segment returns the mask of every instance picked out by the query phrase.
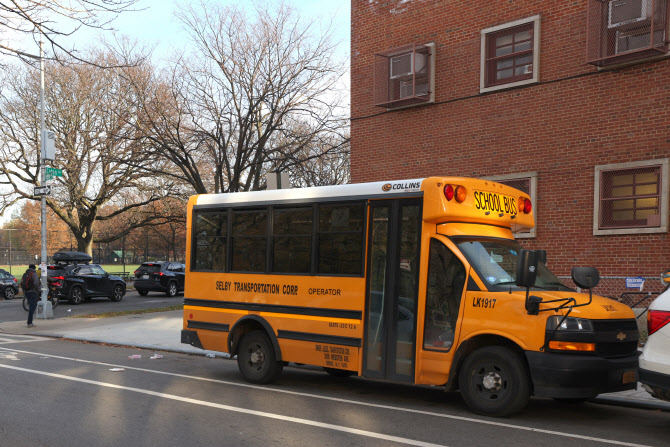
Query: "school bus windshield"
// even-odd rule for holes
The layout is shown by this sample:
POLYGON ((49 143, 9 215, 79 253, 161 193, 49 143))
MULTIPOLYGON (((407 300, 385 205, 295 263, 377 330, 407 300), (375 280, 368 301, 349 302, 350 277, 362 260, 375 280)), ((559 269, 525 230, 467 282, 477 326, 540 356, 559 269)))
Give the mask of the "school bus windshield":
MULTIPOLYGON (((487 284, 488 289, 492 291, 500 291, 507 290, 511 287, 516 287, 516 271, 518 259, 518 254, 523 247, 518 242, 511 240, 474 238, 455 238, 454 241, 483 281, 487 284)), ((540 289, 564 291, 573 291, 561 282, 544 264, 540 263, 538 267, 538 272, 535 287, 540 289)))

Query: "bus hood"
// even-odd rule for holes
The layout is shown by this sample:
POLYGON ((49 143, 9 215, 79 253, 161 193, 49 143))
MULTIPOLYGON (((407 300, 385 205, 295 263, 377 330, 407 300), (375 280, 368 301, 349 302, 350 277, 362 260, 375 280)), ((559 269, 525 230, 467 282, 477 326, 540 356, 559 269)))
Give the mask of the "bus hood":
MULTIPOLYGON (((612 299, 597 295, 592 295, 592 301, 589 305, 577 307, 573 307, 570 316, 597 320, 608 319, 631 319, 635 318, 635 314, 629 306, 612 299)), ((588 293, 567 292, 563 292, 540 290, 531 290, 530 294, 536 296, 540 297, 544 300, 540 305, 540 310, 554 308, 563 304, 563 300, 553 303, 543 303, 548 301, 574 298, 576 302, 567 303, 573 306, 586 304, 590 301, 588 293)), ((540 312, 547 314, 558 314, 565 315, 570 307, 561 310, 540 312)))

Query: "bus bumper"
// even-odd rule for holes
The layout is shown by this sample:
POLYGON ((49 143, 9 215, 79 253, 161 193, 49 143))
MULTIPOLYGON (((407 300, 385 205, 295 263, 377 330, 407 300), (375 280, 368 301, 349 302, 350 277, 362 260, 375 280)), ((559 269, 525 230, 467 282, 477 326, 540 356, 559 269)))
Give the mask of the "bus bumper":
POLYGON ((197 348, 204 349, 199 339, 198 335, 196 331, 188 330, 181 330, 181 343, 188 344, 197 348))
POLYGON ((590 398, 602 393, 616 392, 632 389, 636 389, 638 380, 638 353, 627 357, 610 359, 599 357, 569 354, 533 352, 527 350, 526 355, 534 387, 534 395, 540 397, 563 398, 590 398))

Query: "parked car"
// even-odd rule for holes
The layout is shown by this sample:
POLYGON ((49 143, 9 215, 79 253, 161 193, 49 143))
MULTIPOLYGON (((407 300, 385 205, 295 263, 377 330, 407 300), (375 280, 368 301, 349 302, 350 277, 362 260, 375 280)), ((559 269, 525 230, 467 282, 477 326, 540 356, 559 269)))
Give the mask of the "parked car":
POLYGON ((4 297, 5 300, 11 300, 17 295, 19 291, 19 287, 17 279, 12 275, 8 272, 3 269, 0 269, 0 296, 4 297))
POLYGON ((649 307, 647 320, 649 336, 639 360, 639 376, 644 388, 657 398, 670 401, 670 271, 666 271, 662 276, 662 280, 667 287, 665 291, 654 300, 649 307))
POLYGON ((181 263, 175 262, 157 261, 159 262, 148 262, 144 263, 134 272, 135 280, 135 288, 141 296, 146 296, 149 291, 156 291, 163 292, 168 296, 173 297, 184 290, 185 276, 185 265, 181 263))
POLYGON ((58 252, 53 255, 54 264, 47 267, 49 281, 55 284, 61 283, 55 290, 60 299, 66 299, 72 304, 79 305, 82 301, 97 297, 106 297, 115 302, 121 301, 126 292, 126 282, 120 277, 111 275, 98 264, 90 264, 91 256, 80 252, 58 252))

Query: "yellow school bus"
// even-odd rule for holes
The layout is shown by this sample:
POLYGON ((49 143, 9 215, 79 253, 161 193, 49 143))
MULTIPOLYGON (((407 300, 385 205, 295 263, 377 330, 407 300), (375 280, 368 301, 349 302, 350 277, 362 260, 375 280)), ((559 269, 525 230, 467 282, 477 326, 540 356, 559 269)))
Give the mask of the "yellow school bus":
POLYGON ((460 391, 467 405, 477 413, 502 417, 523 409, 531 395, 566 400, 584 400, 602 393, 636 388, 638 331, 634 314, 628 306, 590 293, 600 279, 595 268, 573 268, 573 280, 583 291, 568 288, 547 268, 546 251, 523 249, 512 234, 534 226, 533 206, 528 195, 506 185, 479 179, 435 177, 420 179, 283 190, 193 196, 188 203, 187 264, 182 342, 205 349, 235 354, 241 375, 252 383, 268 383, 278 378, 287 362, 320 366, 331 375, 352 375, 418 384, 427 384, 460 391))

